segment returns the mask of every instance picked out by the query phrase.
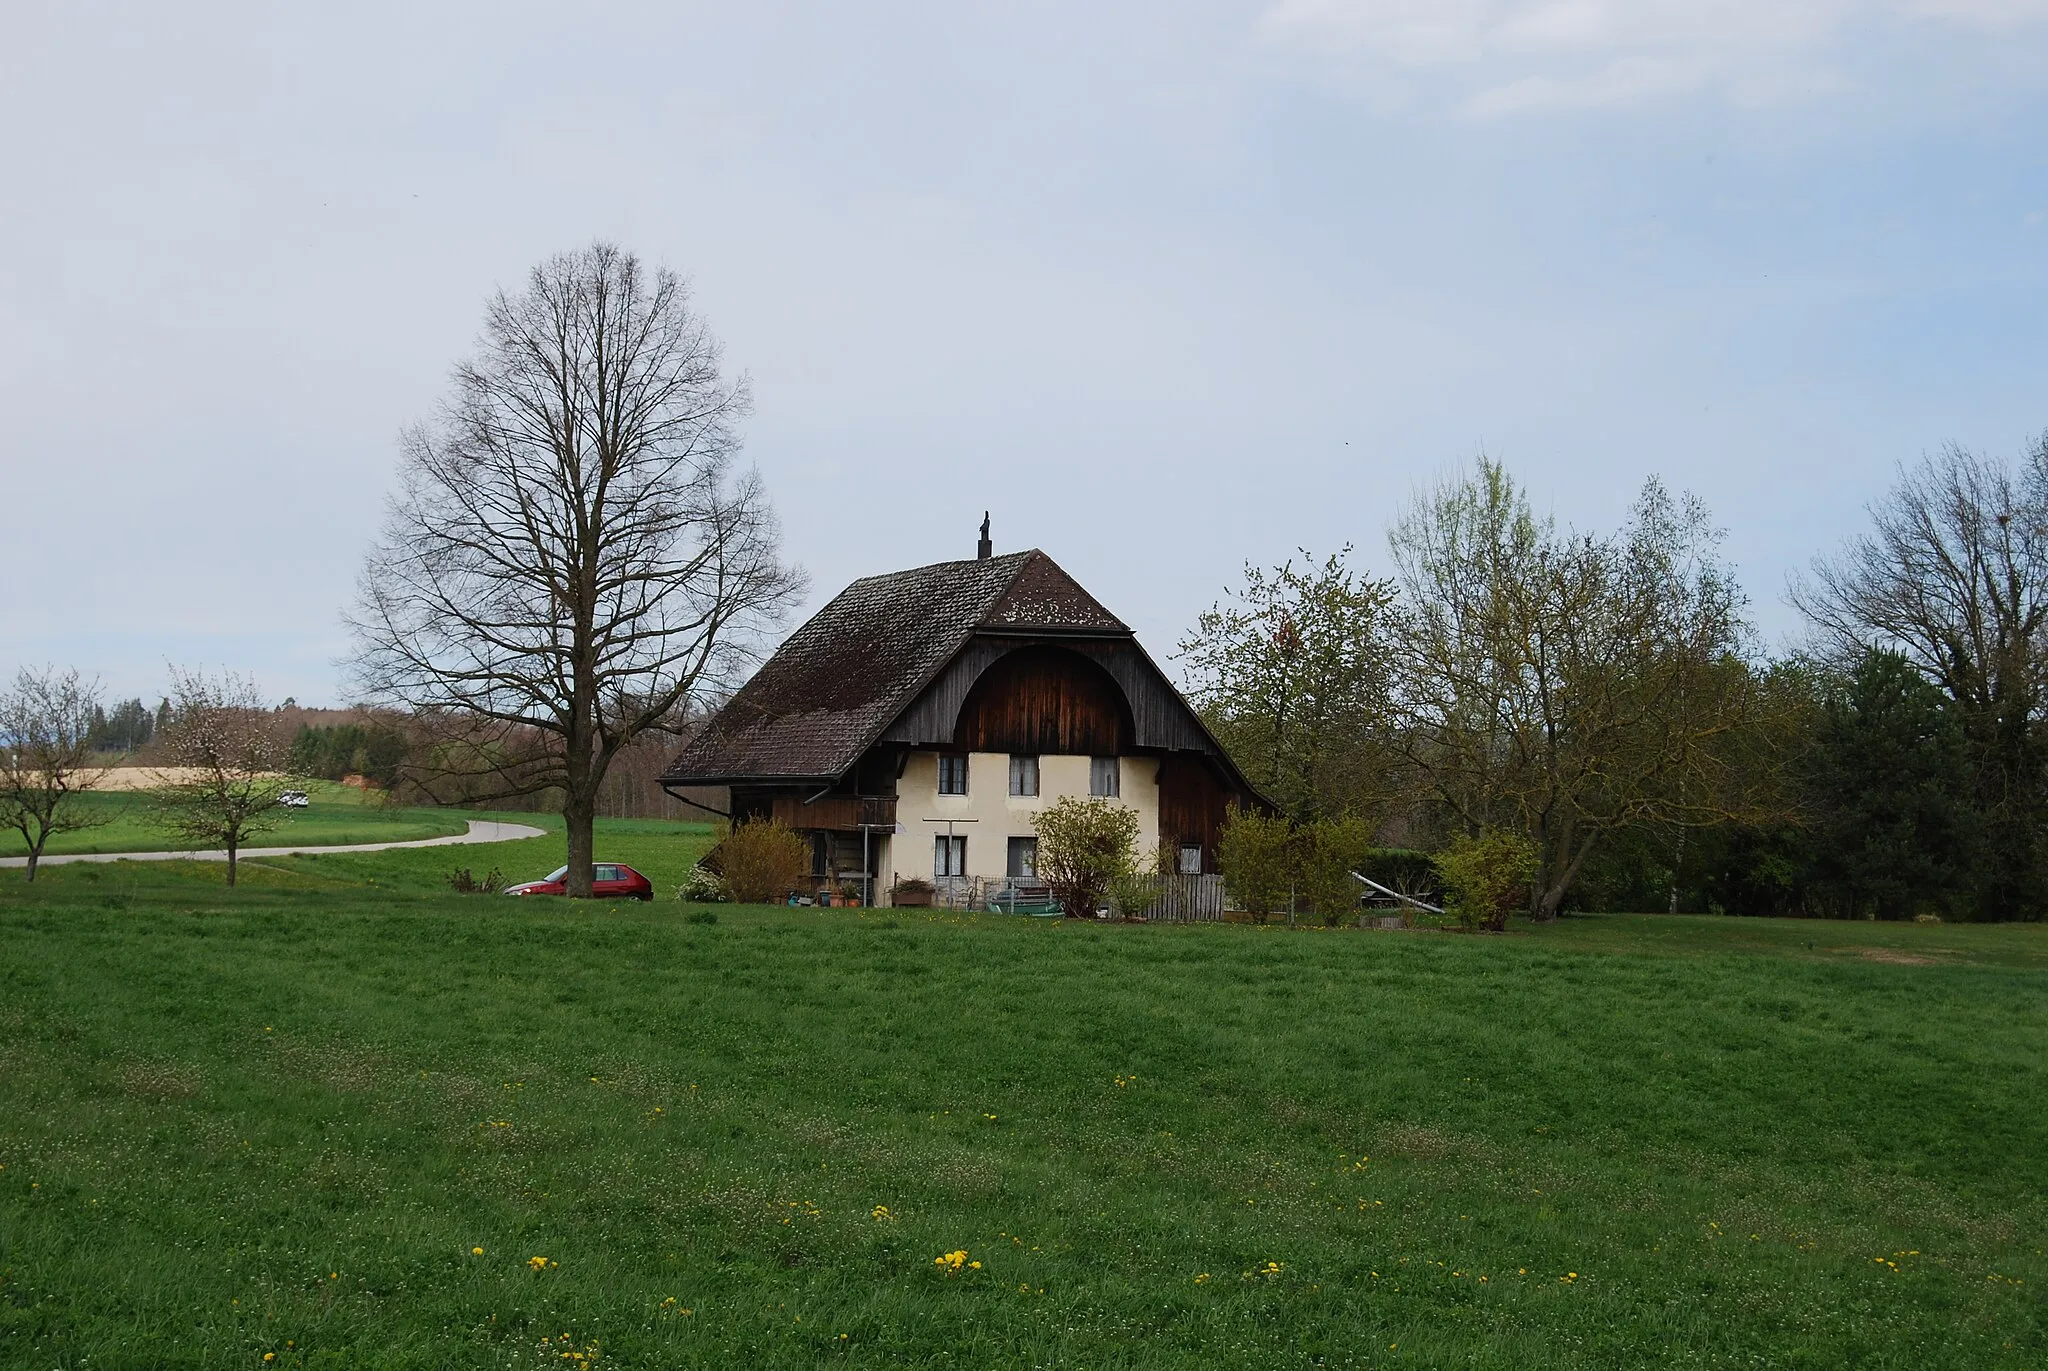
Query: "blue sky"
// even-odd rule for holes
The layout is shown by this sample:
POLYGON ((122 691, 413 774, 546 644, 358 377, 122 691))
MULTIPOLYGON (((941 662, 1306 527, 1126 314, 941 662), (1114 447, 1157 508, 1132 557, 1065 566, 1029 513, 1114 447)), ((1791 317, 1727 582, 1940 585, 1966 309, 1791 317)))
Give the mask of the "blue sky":
POLYGON ((1501 458, 1561 520, 1609 526, 1648 474, 1702 495, 1723 525, 1767 642, 1795 632, 1785 576, 1854 531, 1899 464, 1949 441, 2010 455, 2048 425, 2048 0, 1277 0, 1011 6, 356 5, 289 14, 276 7, 16 4, 0 16, 0 460, 8 593, 0 620, 0 671, 27 660, 80 665, 120 694, 160 692, 165 660, 249 670, 275 696, 336 700, 340 611, 391 481, 398 429, 431 410, 489 295, 545 254, 607 236, 681 271, 757 397, 747 442, 820 601, 853 576, 970 553, 984 507, 1000 548, 1045 547, 1163 654, 1244 563, 1353 543, 1367 567, 1384 567, 1384 527, 1414 491, 1482 450, 1501 458))

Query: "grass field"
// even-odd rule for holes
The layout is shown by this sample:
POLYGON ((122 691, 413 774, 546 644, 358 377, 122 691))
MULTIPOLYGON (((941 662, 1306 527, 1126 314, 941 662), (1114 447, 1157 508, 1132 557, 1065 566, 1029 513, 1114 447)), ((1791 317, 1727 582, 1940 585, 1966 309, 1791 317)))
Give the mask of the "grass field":
MULTIPOLYGON (((557 837, 498 847, 265 861, 233 892, 199 866, 56 868, 34 888, 0 882, 0 1365, 30 1367, 870 1366, 1079 1367, 2047 1367, 2048 929, 1600 917, 1494 937, 1220 927, 1100 926, 901 911, 719 909, 709 925, 675 902, 615 907, 436 893, 454 860, 546 869, 561 850, 557 837)), ((706 834, 653 822, 604 825, 599 855, 633 863, 670 890, 706 834)))
MULTIPOLYGON (((415 840, 465 832, 467 816, 453 810, 420 808, 390 808, 364 803, 363 791, 330 783, 308 783, 310 806, 291 812, 286 823, 253 839, 251 846, 328 845, 415 840)), ((188 850, 178 840, 151 822, 147 797, 134 793, 88 793, 68 802, 82 812, 106 820, 98 826, 53 836, 46 850, 47 855, 188 850)), ((0 857, 23 856, 28 850, 18 831, 0 830, 0 857)))

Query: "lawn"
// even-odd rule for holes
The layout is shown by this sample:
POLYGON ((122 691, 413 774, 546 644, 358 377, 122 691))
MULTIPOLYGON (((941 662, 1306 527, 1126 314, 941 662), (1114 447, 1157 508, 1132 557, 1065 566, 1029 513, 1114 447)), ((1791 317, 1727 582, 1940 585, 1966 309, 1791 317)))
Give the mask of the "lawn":
MULTIPOLYGON (((466 832, 467 815, 455 810, 424 808, 390 808, 366 802, 363 791, 330 783, 308 783, 310 805, 304 809, 279 812, 285 823, 252 839, 250 846, 329 845, 416 840, 466 832)), ((68 802, 67 811, 94 816, 98 826, 52 836, 47 854, 111 853, 183 850, 187 846, 152 822, 148 799, 139 793, 87 793, 68 802)), ((25 855, 28 849, 19 832, 0 829, 0 857, 25 855)))
MULTIPOLYGON (((788 909, 598 906, 441 893, 453 858, 553 864, 557 837, 514 845, 264 862, 233 892, 195 866, 58 868, 33 888, 0 882, 0 1365, 42 1368, 664 1366, 2044 1367, 2048 1205, 2048 928, 1905 927, 1678 918, 1585 918, 1503 936, 1095 925, 915 912, 788 909)), ((641 866, 666 891, 707 839, 701 827, 605 824, 599 854, 641 866)))

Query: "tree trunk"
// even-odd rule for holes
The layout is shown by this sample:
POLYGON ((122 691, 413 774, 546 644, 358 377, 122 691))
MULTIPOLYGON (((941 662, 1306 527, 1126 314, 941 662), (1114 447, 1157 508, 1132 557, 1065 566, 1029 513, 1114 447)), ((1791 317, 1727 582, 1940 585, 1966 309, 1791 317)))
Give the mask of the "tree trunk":
POLYGON ((236 885, 237 873, 237 854, 238 848, 237 835, 231 834, 226 841, 227 863, 226 885, 231 888, 236 885))
POLYGON ((594 795, 577 786, 565 793, 563 811, 567 840, 567 857, 566 894, 572 898, 590 898, 593 892, 594 828, 594 795))
POLYGON ((31 847, 26 868, 26 880, 31 883, 35 880, 43 847, 40 842, 31 847))
POLYGON ((1581 844, 1576 853, 1545 883, 1533 914, 1538 922, 1550 922, 1556 919, 1564 896, 1576 878, 1592 848, 1592 841, 1581 844))

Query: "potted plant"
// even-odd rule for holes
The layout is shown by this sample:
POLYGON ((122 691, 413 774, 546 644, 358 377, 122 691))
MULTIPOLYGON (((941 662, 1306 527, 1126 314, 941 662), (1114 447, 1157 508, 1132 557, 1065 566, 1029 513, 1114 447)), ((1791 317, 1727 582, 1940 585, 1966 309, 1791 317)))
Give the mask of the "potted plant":
POLYGON ((931 882, 917 877, 909 877, 897 881, 891 891, 892 903, 899 907, 928 907, 932 905, 936 887, 931 882))
POLYGON ((854 881, 844 881, 840 885, 835 904, 841 907, 860 907, 862 903, 860 882, 854 881))

